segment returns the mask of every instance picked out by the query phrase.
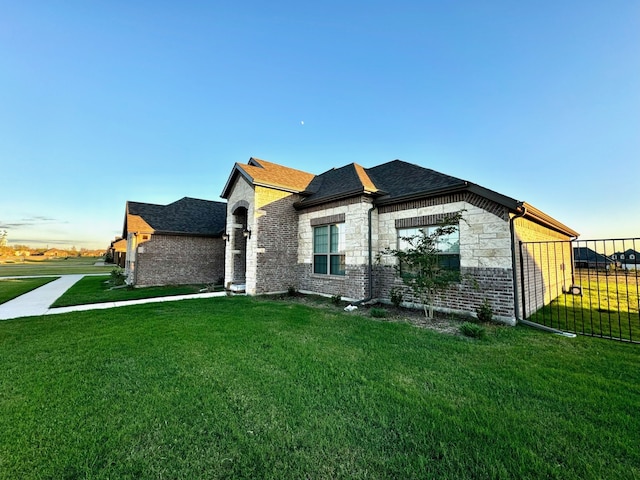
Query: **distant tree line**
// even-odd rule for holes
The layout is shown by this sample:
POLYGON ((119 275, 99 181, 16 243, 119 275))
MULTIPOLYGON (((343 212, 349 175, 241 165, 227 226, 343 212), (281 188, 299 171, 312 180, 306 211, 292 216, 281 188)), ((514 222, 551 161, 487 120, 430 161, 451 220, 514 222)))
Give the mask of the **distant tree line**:
POLYGON ((0 245, 0 256, 5 257, 21 257, 38 256, 61 257, 99 257, 105 254, 105 250, 95 250, 83 248, 78 250, 75 246, 63 249, 59 248, 33 248, 26 245, 16 244, 18 245, 0 245))

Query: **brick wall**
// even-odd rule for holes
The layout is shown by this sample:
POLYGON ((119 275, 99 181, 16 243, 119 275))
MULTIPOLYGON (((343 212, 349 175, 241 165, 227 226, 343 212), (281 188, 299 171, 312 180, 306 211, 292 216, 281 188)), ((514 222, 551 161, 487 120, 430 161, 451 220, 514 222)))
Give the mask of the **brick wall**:
POLYGON ((256 217, 256 245, 256 293, 284 292, 291 288, 300 289, 298 275, 297 261, 298 241, 298 215, 292 204, 300 198, 290 193, 264 188, 256 187, 256 204, 259 208, 256 217))
MULTIPOLYGON (((474 314, 476 308, 480 306, 485 298, 488 301, 494 312, 495 319, 513 325, 515 320, 512 273, 511 269, 478 267, 462 267, 461 271, 462 281, 450 287, 434 298, 434 305, 438 311, 462 314, 474 314)), ((396 274, 395 269, 389 266, 376 266, 375 295, 383 302, 389 302, 391 288, 397 288, 402 292, 404 305, 421 306, 420 302, 396 274)))
POLYGON ((224 240, 216 238, 153 234, 150 239, 138 247, 135 272, 136 286, 167 285, 192 284, 214 284, 224 275, 224 240))
POLYGON ((519 311, 523 313, 525 318, 567 291, 572 283, 572 247, 567 236, 524 218, 517 218, 514 223, 517 241, 516 250, 516 257, 517 279, 519 285, 518 298, 519 311), (520 272, 521 262, 524 268, 520 272), (523 242, 521 252, 520 242, 523 242))
POLYGON ((323 275, 313 274, 311 264, 301 264, 299 267, 300 284, 299 291, 306 293, 339 296, 348 301, 352 301, 361 300, 367 297, 367 289, 368 285, 367 276, 367 269, 366 265, 345 265, 345 276, 333 275, 323 275))

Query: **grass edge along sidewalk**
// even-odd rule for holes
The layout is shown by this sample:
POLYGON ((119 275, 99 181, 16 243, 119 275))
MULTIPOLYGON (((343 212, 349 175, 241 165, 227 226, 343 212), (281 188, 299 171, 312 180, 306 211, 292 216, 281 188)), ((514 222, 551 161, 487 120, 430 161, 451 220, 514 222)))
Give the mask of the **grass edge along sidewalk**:
POLYGON ((7 278, 0 278, 0 305, 42 286, 59 278, 58 276, 53 276, 49 277, 43 277, 7 278))
POLYGON ((218 291, 211 287, 203 284, 192 285, 158 286, 135 288, 127 288, 127 287, 112 289, 108 281, 110 277, 100 276, 85 276, 64 293, 51 306, 55 308, 60 307, 133 300, 145 299, 158 297, 179 296, 197 294, 206 291, 218 291))
POLYGON ((637 368, 640 353, 637 346, 583 337, 568 339, 521 327, 497 328, 483 341, 302 305, 245 297, 222 297, 61 315, 0 324, 0 351, 4 352, 0 380, 0 478, 86 477, 97 478, 456 478, 637 478, 640 474, 637 434, 640 429, 640 373, 637 368))

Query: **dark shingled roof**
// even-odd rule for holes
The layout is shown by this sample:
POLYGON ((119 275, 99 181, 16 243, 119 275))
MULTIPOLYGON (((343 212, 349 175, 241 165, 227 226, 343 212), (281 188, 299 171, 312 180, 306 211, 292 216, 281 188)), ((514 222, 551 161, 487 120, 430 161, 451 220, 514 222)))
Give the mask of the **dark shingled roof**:
POLYGON ((383 199, 394 199, 413 196, 419 194, 428 194, 457 187, 465 187, 468 183, 463 180, 426 168, 399 160, 396 160, 365 170, 378 188, 386 193, 383 199))
POLYGON ((602 254, 598 253, 590 248, 586 247, 574 247, 573 249, 575 262, 588 262, 591 264, 602 264, 603 266, 608 264, 615 263, 611 259, 602 254))
POLYGON ((334 198, 350 196, 368 191, 379 197, 380 201, 393 200, 419 195, 426 195, 447 189, 459 187, 463 188, 468 184, 463 180, 416 165, 399 160, 395 160, 372 168, 363 169, 356 164, 351 164, 341 168, 333 169, 315 177, 308 186, 306 191, 307 197, 300 202, 300 206, 317 203, 334 198), (358 168, 368 178, 364 180, 358 173, 358 168), (371 186, 367 187, 365 183, 372 185, 376 188, 371 192, 371 186))
POLYGON ((171 233, 210 236, 219 236, 224 232, 226 221, 226 203, 185 197, 165 206, 161 205, 128 201, 127 206, 127 220, 125 220, 125 236, 127 232, 127 223, 134 223, 129 221, 129 216, 137 216, 149 225, 157 233, 171 233))
POLYGON ((365 188, 356 170, 356 164, 353 163, 340 168, 335 168, 317 176, 311 181, 304 193, 308 195, 302 203, 309 203, 337 196, 343 196, 356 193, 362 193, 365 188))
POLYGON ((426 168, 399 160, 395 160, 370 168, 365 168, 355 163, 332 169, 316 176, 297 170, 290 169, 262 160, 251 158, 248 166, 236 164, 223 191, 222 198, 228 198, 237 176, 242 174, 252 185, 264 185, 299 193, 304 197, 293 205, 299 210, 361 195, 368 195, 376 206, 388 205, 426 198, 461 192, 467 192, 478 195, 505 207, 510 211, 567 235, 577 237, 578 233, 527 203, 512 198, 470 182, 426 168))

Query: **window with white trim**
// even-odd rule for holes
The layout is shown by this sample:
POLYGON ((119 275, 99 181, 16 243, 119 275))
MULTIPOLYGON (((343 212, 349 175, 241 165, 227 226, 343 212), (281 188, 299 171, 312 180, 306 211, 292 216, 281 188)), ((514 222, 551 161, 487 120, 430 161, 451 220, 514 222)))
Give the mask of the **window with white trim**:
MULTIPOLYGON (((443 235, 438 238, 436 245, 440 259, 440 266, 452 270, 460 270, 460 244, 459 231, 456 227, 455 231, 447 235, 443 235)), ((412 247, 407 238, 415 237, 419 238, 423 231, 425 235, 432 235, 439 226, 431 226, 406 228, 401 228, 397 229, 398 239, 398 250, 406 250, 412 247)))
POLYGON ((313 227, 313 273, 317 274, 340 275, 345 275, 345 255, 344 251, 345 239, 345 231, 344 224, 332 224, 313 227))

